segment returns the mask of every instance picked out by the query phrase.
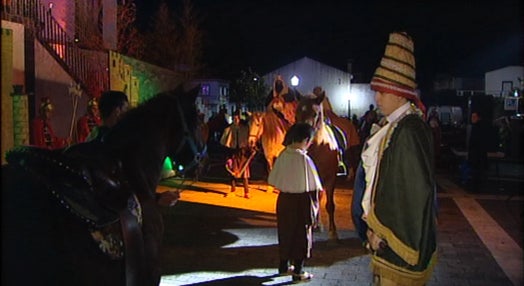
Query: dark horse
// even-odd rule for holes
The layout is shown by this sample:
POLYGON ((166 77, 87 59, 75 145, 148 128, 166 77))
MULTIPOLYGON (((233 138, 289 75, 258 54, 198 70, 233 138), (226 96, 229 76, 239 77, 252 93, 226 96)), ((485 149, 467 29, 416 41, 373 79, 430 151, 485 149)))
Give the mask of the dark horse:
POLYGON ((156 198, 156 190, 161 174, 164 159, 168 156, 186 164, 192 164, 203 144, 195 131, 196 117, 195 99, 198 88, 188 93, 180 87, 176 90, 158 95, 128 112, 114 128, 99 142, 83 143, 61 150, 51 151, 29 147, 15 148, 6 155, 8 165, 2 166, 2 285, 158 285, 160 281, 160 246, 164 229, 156 198))

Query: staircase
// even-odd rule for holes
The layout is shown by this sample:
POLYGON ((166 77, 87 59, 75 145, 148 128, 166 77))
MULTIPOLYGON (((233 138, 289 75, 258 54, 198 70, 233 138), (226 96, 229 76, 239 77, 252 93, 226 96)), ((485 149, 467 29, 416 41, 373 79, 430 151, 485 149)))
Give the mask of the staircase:
POLYGON ((65 31, 51 14, 49 8, 44 6, 37 0, 2 0, 1 13, 2 11, 2 19, 23 24, 47 50, 73 79, 88 96, 98 96, 103 90, 107 90, 109 86, 109 75, 105 68, 96 63, 96 61, 89 57, 87 51, 79 48, 73 39, 67 35, 65 31))

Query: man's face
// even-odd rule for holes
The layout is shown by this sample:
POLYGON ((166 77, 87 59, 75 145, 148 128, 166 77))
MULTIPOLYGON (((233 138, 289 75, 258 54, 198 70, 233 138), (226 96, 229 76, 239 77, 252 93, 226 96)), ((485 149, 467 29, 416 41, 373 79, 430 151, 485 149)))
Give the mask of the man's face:
POLYGON ((121 116, 127 111, 129 106, 128 102, 125 102, 122 106, 115 109, 116 116, 119 120, 121 116))
POLYGON ((233 117, 233 122, 235 125, 239 125, 240 123, 240 116, 236 115, 234 116, 233 117))
POLYGON ((375 100, 380 111, 386 116, 390 115, 393 112, 407 101, 405 98, 390 93, 386 93, 378 91, 377 91, 375 95, 375 100))
POLYGON ((46 108, 45 110, 44 108, 42 115, 43 113, 43 117, 46 119, 50 119, 51 118, 53 113, 52 109, 50 109, 46 108))
POLYGON ((91 105, 89 108, 89 113, 93 116, 98 117, 99 115, 99 110, 97 105, 91 105))
POLYGON ((474 124, 478 122, 479 121, 479 117, 478 113, 474 112, 471 115, 471 122, 474 124))

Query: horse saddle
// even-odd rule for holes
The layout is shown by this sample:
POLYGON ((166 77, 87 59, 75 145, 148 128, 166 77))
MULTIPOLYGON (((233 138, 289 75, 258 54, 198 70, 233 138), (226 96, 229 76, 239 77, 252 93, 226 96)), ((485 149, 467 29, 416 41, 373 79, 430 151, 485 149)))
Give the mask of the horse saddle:
POLYGON ((127 207, 128 199, 131 194, 124 186, 121 173, 121 166, 118 160, 110 159, 109 155, 103 160, 105 152, 101 152, 96 144, 103 144, 94 142, 75 145, 66 149, 50 150, 27 146, 18 147, 8 152, 6 158, 8 163, 23 169, 36 181, 43 184, 61 206, 65 208, 91 227, 100 228, 111 224, 119 220, 119 211, 127 207))
POLYGON ((344 163, 344 158, 345 146, 347 146, 347 141, 343 131, 335 125, 331 123, 326 123, 327 129, 330 134, 335 138, 337 144, 338 158, 338 165, 337 176, 343 176, 347 175, 347 167, 345 161, 344 163))

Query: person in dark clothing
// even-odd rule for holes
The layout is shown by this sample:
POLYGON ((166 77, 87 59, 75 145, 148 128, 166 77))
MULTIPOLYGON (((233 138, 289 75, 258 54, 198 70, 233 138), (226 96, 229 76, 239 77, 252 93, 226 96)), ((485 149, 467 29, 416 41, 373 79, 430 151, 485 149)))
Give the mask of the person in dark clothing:
POLYGON ((32 145, 42 148, 51 149, 60 149, 68 146, 71 141, 71 138, 63 138, 56 136, 51 123, 51 119, 54 109, 53 105, 49 97, 42 98, 39 110, 39 114, 36 118, 32 120, 31 125, 31 134, 30 141, 32 145))
POLYGON ((366 139, 370 136, 371 129, 373 124, 378 122, 378 115, 373 104, 369 104, 369 110, 364 114, 361 120, 359 128, 359 136, 362 144, 364 143, 366 139))
POLYGON ((95 127, 101 125, 101 119, 99 113, 98 103, 96 98, 91 98, 88 102, 87 107, 86 114, 79 118, 77 122, 77 142, 80 143, 85 141, 87 137, 95 127))
POLYGON ((253 158, 253 154, 254 150, 249 146, 249 127, 241 121, 240 112, 237 110, 233 115, 233 123, 226 128, 223 133, 219 143, 228 149, 228 154, 225 166, 227 171, 231 174, 231 192, 235 192, 236 188, 236 179, 243 179, 244 194, 244 198, 250 198, 249 191, 250 163, 253 158))
POLYGON ((480 183, 488 167, 488 152, 492 152, 496 151, 498 143, 498 135, 496 129, 491 125, 489 121, 484 119, 482 113, 478 111, 474 111, 471 115, 471 122, 472 124, 471 131, 468 143, 468 162, 471 168, 471 180, 467 187, 471 192, 477 192, 480 186, 480 183))
POLYGON ((275 79, 272 88, 265 101, 265 106, 268 106, 273 99, 273 98, 278 96, 282 97, 285 102, 299 101, 299 92, 294 89, 287 86, 282 77, 282 76, 278 75, 275 79))
POLYGON ((91 132, 86 139, 86 141, 98 140, 101 141, 103 140, 103 136, 117 123, 122 115, 127 111, 129 104, 128 98, 126 94, 120 91, 114 91, 110 90, 112 91, 107 91, 102 94, 99 100, 99 108, 100 114, 102 121, 102 125, 95 127, 91 132))

